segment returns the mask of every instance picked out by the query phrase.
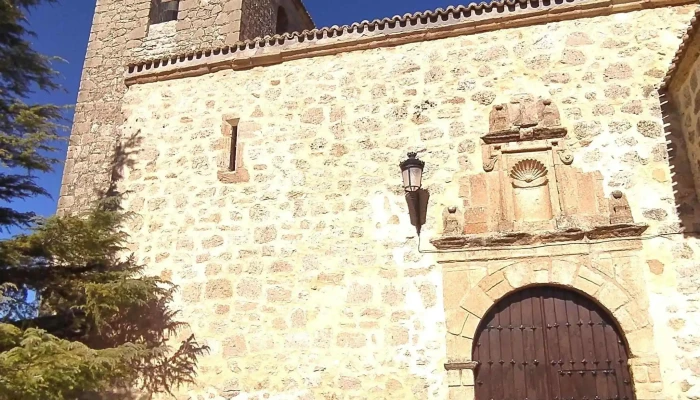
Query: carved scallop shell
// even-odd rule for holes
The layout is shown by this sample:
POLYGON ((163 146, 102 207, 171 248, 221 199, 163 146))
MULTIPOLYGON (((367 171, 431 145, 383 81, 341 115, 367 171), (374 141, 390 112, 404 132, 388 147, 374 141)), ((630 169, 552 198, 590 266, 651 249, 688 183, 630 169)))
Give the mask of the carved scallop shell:
POLYGON ((510 176, 515 180, 530 183, 542 178, 546 177, 547 170, 542 162, 532 159, 526 159, 520 161, 513 166, 510 176))

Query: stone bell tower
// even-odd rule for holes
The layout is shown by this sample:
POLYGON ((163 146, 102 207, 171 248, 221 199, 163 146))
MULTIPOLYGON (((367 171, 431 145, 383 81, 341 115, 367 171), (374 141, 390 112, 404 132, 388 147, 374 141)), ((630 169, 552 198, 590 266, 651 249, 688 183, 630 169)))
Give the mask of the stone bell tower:
POLYGON ((119 174, 114 164, 114 149, 119 145, 125 145, 119 131, 122 119, 121 106, 122 98, 127 89, 124 79, 126 64, 147 60, 167 58, 173 55, 220 47, 263 36, 313 29, 314 25, 301 0, 97 0, 84 66, 64 172, 58 208, 59 213, 80 211, 87 208, 97 193, 104 191, 119 174))

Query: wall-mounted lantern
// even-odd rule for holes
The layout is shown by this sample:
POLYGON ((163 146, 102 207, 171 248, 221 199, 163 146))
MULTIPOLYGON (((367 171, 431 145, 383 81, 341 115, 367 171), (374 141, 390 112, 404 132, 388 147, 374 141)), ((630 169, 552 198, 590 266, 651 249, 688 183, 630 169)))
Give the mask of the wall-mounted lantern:
POLYGON ((411 222, 412 225, 416 227, 416 230, 419 236, 421 228, 426 223, 427 206, 429 198, 428 190, 422 189, 422 178, 423 170, 425 166, 425 162, 418 159, 416 152, 410 152, 407 159, 399 164, 402 172, 403 184, 411 222))

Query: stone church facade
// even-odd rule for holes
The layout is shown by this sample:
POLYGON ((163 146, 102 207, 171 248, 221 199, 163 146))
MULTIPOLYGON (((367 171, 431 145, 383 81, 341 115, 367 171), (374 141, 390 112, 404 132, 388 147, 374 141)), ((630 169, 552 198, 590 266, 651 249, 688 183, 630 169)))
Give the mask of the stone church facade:
POLYGON ((58 212, 80 212, 111 183, 125 195, 123 207, 135 214, 126 227, 131 249, 149 272, 174 281, 181 289, 173 306, 190 325, 180 336, 194 335, 212 349, 199 363, 197 383, 178 389, 181 399, 673 399, 700 399, 700 205, 700 80, 697 4, 686 0, 605 0, 509 1, 459 7, 317 30, 300 0, 98 0, 84 68, 58 212), (398 164, 412 151, 426 163, 422 185, 429 193, 426 222, 418 235, 411 223, 398 164))

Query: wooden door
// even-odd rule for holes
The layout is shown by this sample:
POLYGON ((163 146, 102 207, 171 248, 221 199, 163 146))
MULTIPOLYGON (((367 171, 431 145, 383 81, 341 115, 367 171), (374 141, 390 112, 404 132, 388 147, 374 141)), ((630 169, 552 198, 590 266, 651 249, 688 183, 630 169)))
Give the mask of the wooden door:
POLYGON ((533 287, 513 293, 499 301, 484 317, 477 331, 473 349, 473 358, 478 364, 475 374, 476 400, 635 400, 628 364, 628 352, 616 325, 606 311, 589 299, 575 292, 555 287, 533 287))

